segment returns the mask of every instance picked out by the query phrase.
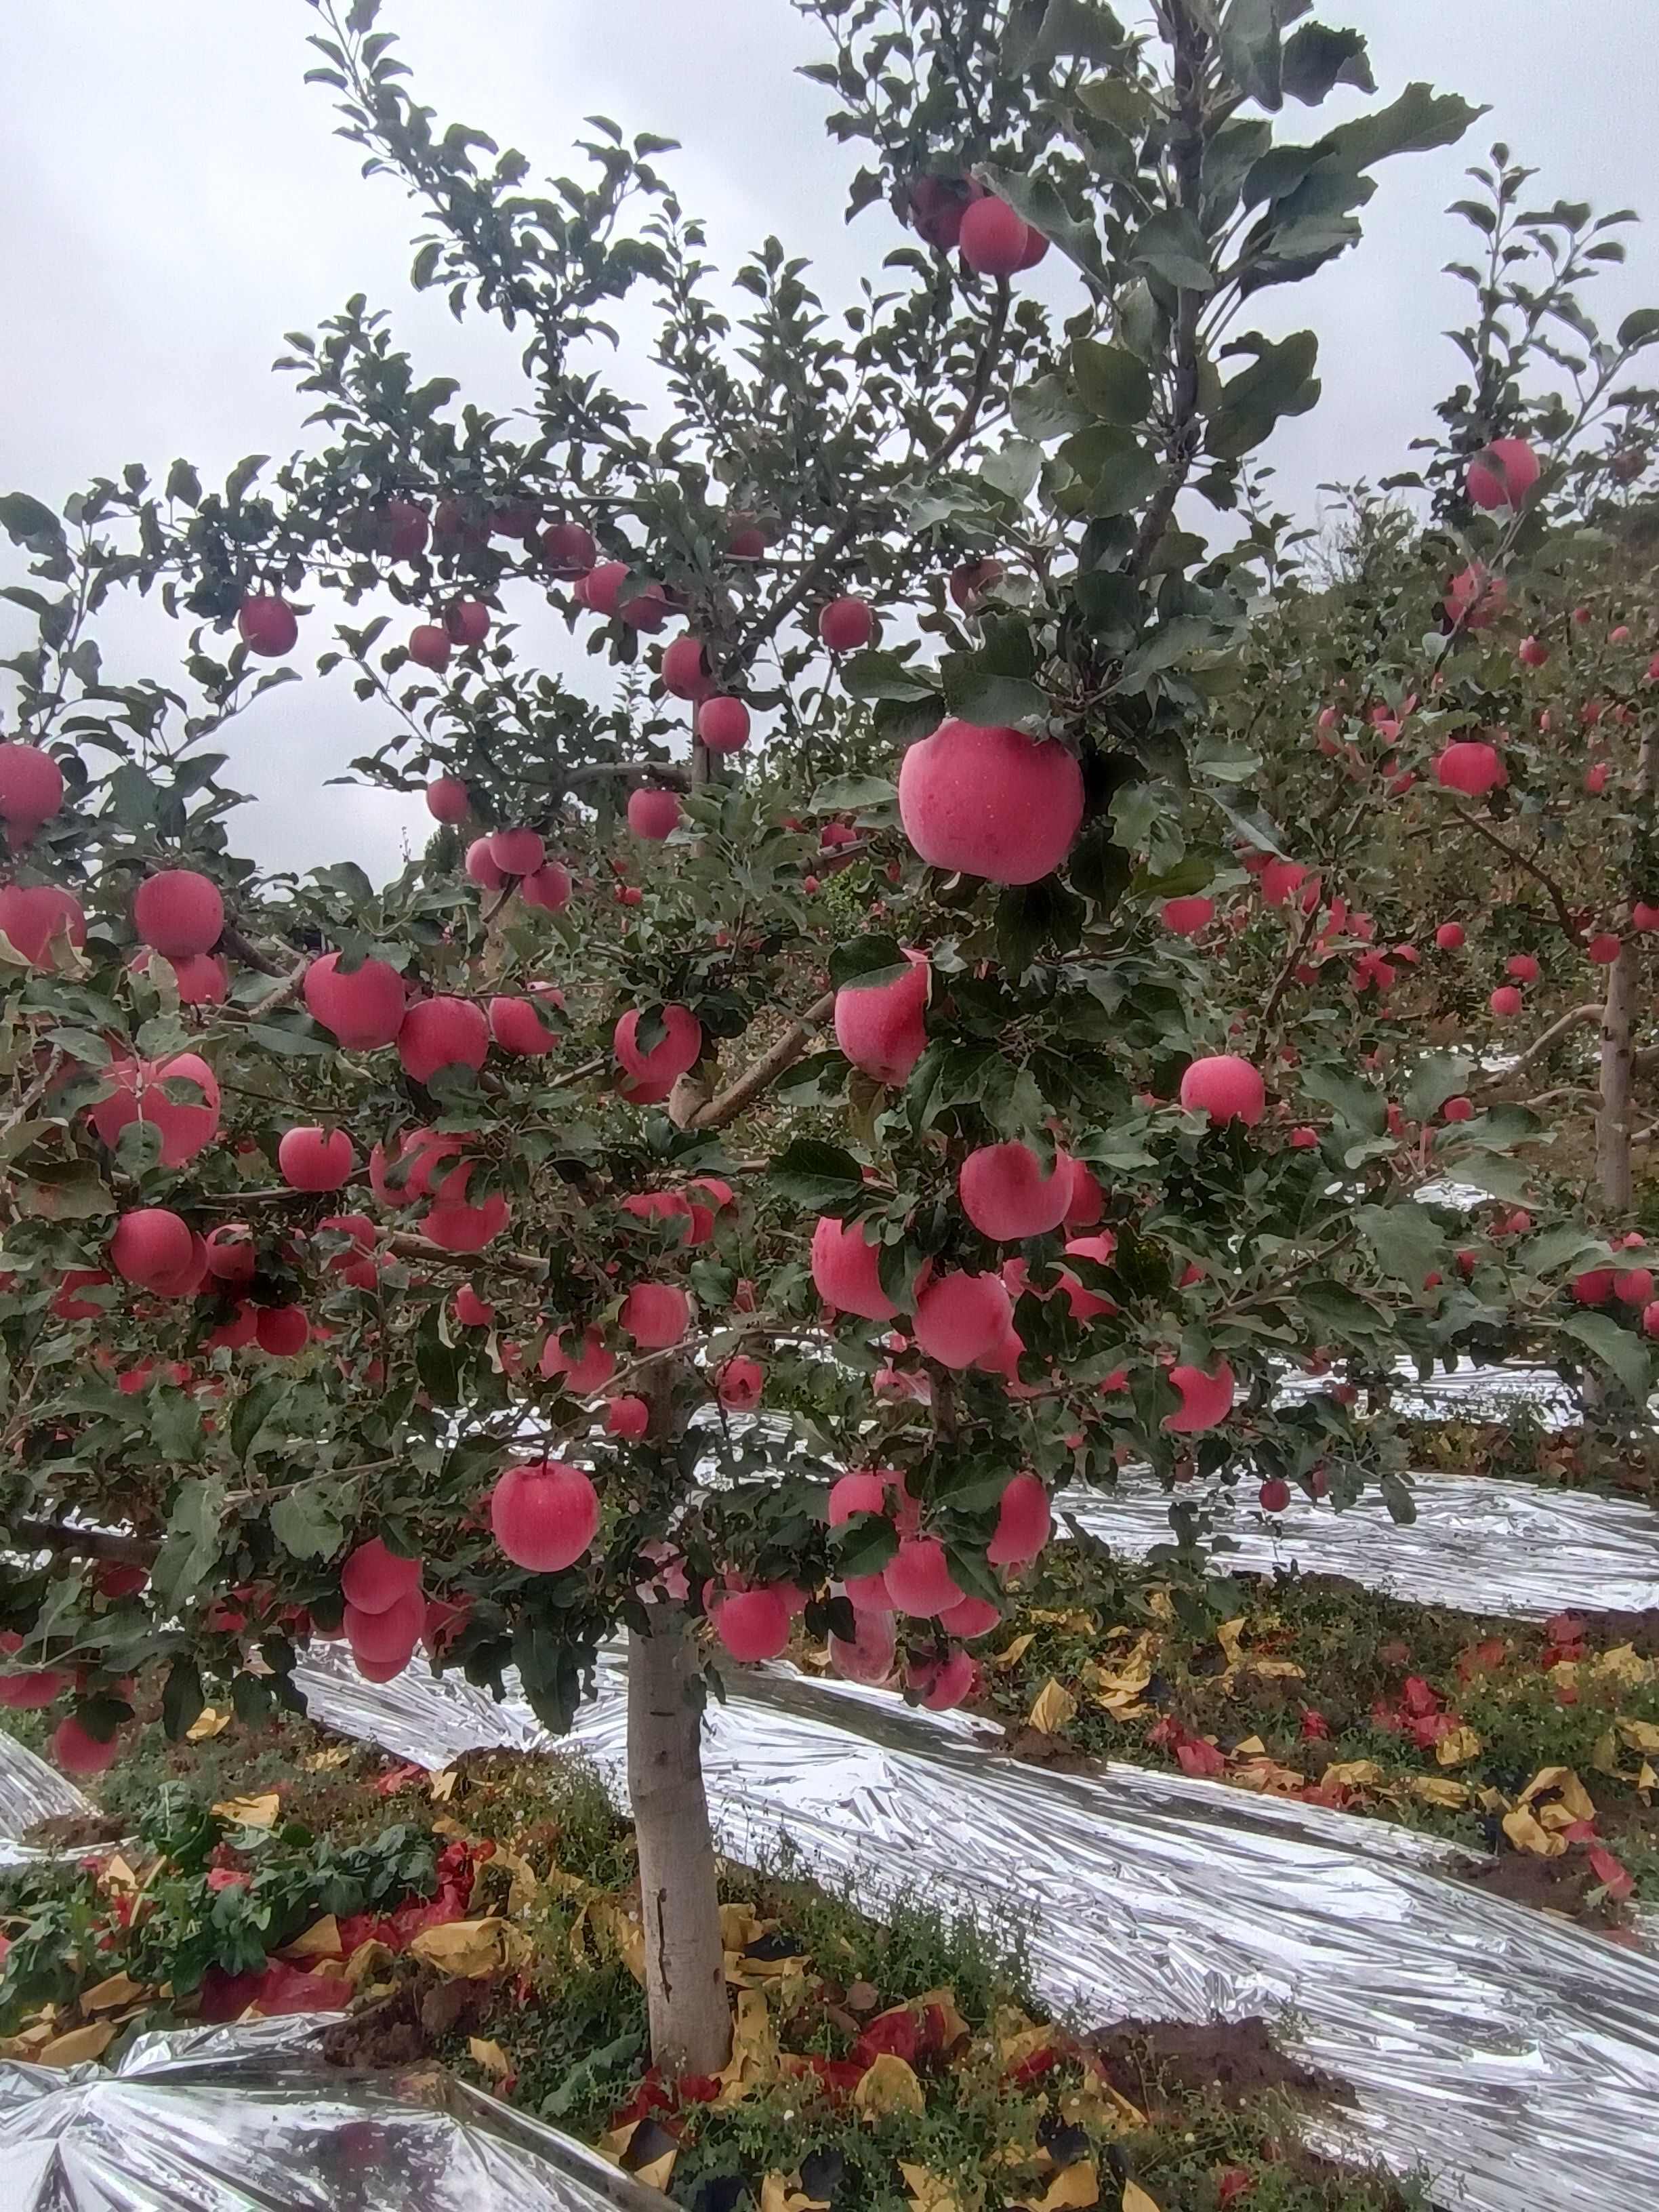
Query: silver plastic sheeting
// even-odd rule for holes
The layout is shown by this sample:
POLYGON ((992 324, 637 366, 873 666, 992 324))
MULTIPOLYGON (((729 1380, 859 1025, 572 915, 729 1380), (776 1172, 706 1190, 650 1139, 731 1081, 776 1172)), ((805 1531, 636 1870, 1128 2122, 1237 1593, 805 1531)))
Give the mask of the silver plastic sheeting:
POLYGON ((663 2198, 616 2172, 586 2147, 432 2069, 407 2087, 394 2076, 347 2075, 323 2064, 316 2023, 291 2018, 246 2027, 152 2035, 136 2041, 118 2074, 93 2064, 63 2070, 16 2064, 0 2070, 0 2199, 8 2212, 660 2212, 663 2198))
MULTIPOLYGON (((1006 1930, 1028 1928, 1037 1984, 1057 2009, 1087 2024, 1124 2016, 1194 2018, 1289 2013, 1294 2048, 1355 2088, 1358 2125, 1376 2155, 1433 2173, 1438 2202, 1469 2212, 1548 2204, 1551 2212, 1632 2212, 1653 2202, 1650 2105, 1659 2078, 1659 1960, 1447 1879, 1444 1848, 1385 1825, 1131 1768, 1074 1777, 988 1756, 963 1718, 913 1711, 889 1695, 769 1668, 731 1674, 726 1704, 709 1705, 704 1770, 720 1846, 737 1858, 768 1860, 787 1844, 816 1873, 876 1905, 899 1890, 956 1902, 1006 1930)), ((465 1747, 527 1743, 537 1733, 520 1705, 499 1710, 466 1685, 411 1674, 375 1686, 336 1657, 298 1670, 315 1717, 403 1756, 440 1765, 465 1747)), ((620 1792, 626 1731, 622 1668, 611 1657, 568 1743, 589 1754, 620 1792)))
MULTIPOLYGON (((1212 1561, 1218 1571, 1237 1567, 1267 1572, 1280 1565, 1336 1575, 1412 1600, 1538 1620, 1573 1606, 1634 1611, 1659 1607, 1659 1513, 1643 1503, 1477 1476, 1423 1472, 1412 1477, 1417 1521, 1396 1527, 1376 1491, 1341 1513, 1293 1493, 1291 1505, 1271 1525, 1256 1506, 1255 1483, 1185 1485, 1175 1494, 1182 1503, 1211 1513, 1212 1532, 1237 1547, 1212 1561)), ((1170 1541, 1170 1498, 1147 1471, 1130 1468, 1112 1492, 1079 1487, 1060 1493, 1055 1508, 1115 1552, 1139 1558, 1170 1541)))
POLYGON ((52 1816, 91 1814, 97 1809, 71 1782, 12 1735, 0 1730, 0 1867, 24 1863, 40 1855, 21 1843, 21 1839, 37 1822, 52 1816))

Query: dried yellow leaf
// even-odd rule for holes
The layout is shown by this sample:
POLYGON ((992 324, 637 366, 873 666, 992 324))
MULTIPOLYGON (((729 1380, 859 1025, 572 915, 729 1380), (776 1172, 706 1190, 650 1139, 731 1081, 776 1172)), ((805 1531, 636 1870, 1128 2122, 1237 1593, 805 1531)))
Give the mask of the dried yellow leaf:
POLYGON ((1627 1747, 1646 1757, 1659 1753, 1659 1725, 1650 1722, 1620 1718, 1616 1723, 1618 1735, 1627 1747))
MULTIPOLYGON (((601 1955, 613 1955, 620 1957, 636 1982, 644 1984, 644 1931, 638 1918, 613 1900, 601 1897, 593 1899, 585 1909, 585 1916, 601 1955)), ((573 1928, 572 1939, 574 1945, 577 1930, 573 1928)))
POLYGON ((1295 1795, 1305 1786, 1306 1778, 1300 1771, 1287 1767, 1265 1755, 1248 1759, 1230 1768, 1225 1778, 1232 1785, 1264 1794, 1295 1795))
POLYGON ((229 1710, 222 1711, 207 1705, 185 1732, 185 1741, 198 1742, 212 1739, 221 1734, 230 1723, 233 1715, 229 1710))
POLYGON ((275 1790, 252 1796, 243 1796, 214 1804, 210 1808, 214 1814, 234 1825, 266 1831, 274 1828, 281 1810, 281 1797, 275 1790))
POLYGON ((331 1913, 315 1922, 283 1951, 281 1955, 289 1961, 339 1957, 342 1948, 340 1933, 337 1917, 331 1913))
POLYGON ((793 2179, 775 2170, 763 2176, 760 2194, 760 2212, 827 2212, 828 2201, 812 2197, 801 2189, 798 2174, 793 2179))
POLYGON ((1051 1676, 1036 1699, 1028 1717, 1028 1723, 1033 1729, 1050 1736, 1059 1736, 1078 1711, 1078 1699, 1051 1676))
POLYGON ((1651 1765, 1644 1761, 1638 1777, 1636 1787, 1644 1796, 1659 1787, 1659 1775, 1651 1765))
POLYGON ((447 1976, 461 1978, 477 1978, 523 1966, 530 1957, 530 1946, 522 1934, 504 1919, 492 1917, 474 1921, 454 1922, 427 1929, 416 1936, 409 1946, 410 1954, 447 1976))
POLYGON ((965 2212, 953 2184, 923 2166, 899 2161, 899 2170, 905 2185, 911 2212, 965 2212))
POLYGON ((102 1886, 106 1888, 137 1891, 142 1887, 138 1876, 122 1854, 117 1851, 104 1863, 101 1878, 102 1886))
POLYGON ((469 2039, 469 2053, 472 2059, 487 2071, 495 2081, 504 2081, 514 2072, 513 2063, 500 2045, 494 2040, 474 2036, 469 2039))
POLYGON ((1094 2160, 1085 2159, 1056 2172, 1043 2196, 1031 2203, 1030 2212, 1083 2212, 1083 2209, 1097 2204, 1099 2200, 1098 2169, 1094 2160))
POLYGON ((153 1992, 149 1986, 137 1983, 125 1971, 108 1977, 82 1994, 78 2000, 79 2008, 87 2014, 115 2010, 148 1999, 153 1992))
POLYGON ((1363 1759, 1330 1765, 1325 1770, 1322 1779, 1345 1788, 1359 1789, 1374 1789, 1384 1786, 1386 1778, 1380 1765, 1376 1760, 1363 1759))
POLYGON ((1227 1669, 1230 1673, 1239 1665, 1241 1658, 1240 1641, 1247 1623, 1243 1616, 1219 1625, 1216 1631, 1216 1640, 1220 1646, 1227 1662, 1227 1669))
POLYGON ((340 1745, 330 1747, 307 1755, 301 1763, 304 1771, 310 1772, 335 1771, 343 1766, 351 1756, 349 1746, 340 1745))
POLYGON ((456 1771, 452 1766, 432 1774, 429 1778, 428 1785, 429 1796, 434 1802, 447 1802, 451 1800, 459 1778, 456 1771))
POLYGON ((1422 1802, 1446 1809, 1458 1809, 1467 1805, 1469 1796, 1468 1785, 1451 1778, 1431 1776, 1416 1776, 1410 1778, 1408 1787, 1412 1794, 1422 1802))
POLYGON ((1545 1857, 1564 1856, 1568 1846, 1563 1838, 1544 1828, 1528 1809, 1518 1808, 1505 1815, 1502 1823, 1504 1833, 1516 1849, 1545 1857))
POLYGON ((1595 1771, 1616 1777, 1619 1771, 1619 1740, 1613 1729, 1608 1729, 1597 1736, 1591 1753, 1590 1763, 1595 1771))
POLYGON ((1550 1766, 1540 1770, 1521 1794, 1516 1804, 1522 1808, 1530 1807, 1535 1799, 1547 1796, 1553 1802, 1543 1806, 1536 1816, 1544 1826, 1553 1830, 1595 1818, 1595 1808, 1574 1770, 1562 1766, 1550 1766))
POLYGON ((1631 1644, 1626 1644, 1607 1651, 1593 1662, 1591 1672, 1623 1687, 1642 1687, 1653 1681, 1659 1674, 1659 1665, 1640 1656, 1631 1644))
POLYGON ((993 1668, 1001 1669, 1013 1667, 1023 1657, 1035 1640, 1035 1632, 1028 1632, 1016 1637, 1009 1645, 994 1656, 990 1662, 993 1668))
POLYGON ((389 1948, 379 1941, 371 1939, 360 1943, 344 1963, 344 1978, 354 1989, 361 1992, 371 1976, 390 1964, 393 1955, 389 1948))
POLYGON ((1125 2183, 1121 2203, 1121 2212, 1160 2212, 1160 2208, 1146 2191, 1131 2179, 1125 2183))
POLYGON ((874 2059, 853 2091, 852 2102, 855 2110, 866 2115, 878 2115, 906 2111, 920 2117, 926 2112, 926 2100, 920 2081, 908 2063, 894 2053, 881 2053, 874 2059))
POLYGON ((732 2057, 717 2077, 723 2086, 717 2103, 726 2107, 741 2101, 752 2088, 771 2082, 779 2072, 779 2054, 775 2027, 763 1995, 756 1990, 739 1990, 736 2001, 732 2057))
POLYGON ((942 2016, 945 2043, 948 2045, 956 2043, 961 2037, 969 2033, 969 2025, 960 2011, 953 1988, 939 1987, 933 1989, 909 2001, 908 2008, 922 2017, 929 2009, 936 2010, 942 2016))
POLYGON ((1304 1669, 1296 1662, 1283 1658, 1251 1656, 1245 1661, 1245 1670, 1262 1679, 1304 1680, 1304 1669))
POLYGON ((1466 1725, 1457 1728, 1440 1738, 1435 1747, 1436 1762, 1444 1769, 1464 1764, 1479 1755, 1482 1748, 1482 1740, 1474 1729, 1466 1725))
POLYGON ((52 2067, 65 2067, 97 2059, 114 2039, 117 2030, 112 2022, 102 2021, 76 2028, 47 2042, 37 2053, 38 2063, 52 2067))
POLYGON ((1251 1735, 1237 1743, 1234 1748, 1234 1756, 1243 1759, 1257 1759, 1267 1756, 1265 1744, 1258 1735, 1251 1735))

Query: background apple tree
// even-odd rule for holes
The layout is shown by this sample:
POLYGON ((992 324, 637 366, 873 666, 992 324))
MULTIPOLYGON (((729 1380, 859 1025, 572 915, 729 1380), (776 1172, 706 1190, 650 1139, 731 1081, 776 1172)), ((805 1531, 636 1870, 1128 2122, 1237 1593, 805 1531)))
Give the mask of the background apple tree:
MULTIPOLYGON (((629 1747, 655 2054, 669 2069, 713 2071, 729 2042, 697 1716, 711 1668, 780 1655, 799 1620, 848 1673, 938 1706, 972 1695, 974 1644, 1049 1532, 1052 1490, 1144 1459, 1172 1489, 1200 1471, 1343 1504, 1374 1481, 1407 1518, 1410 1489, 1346 1386, 1282 1402, 1286 1362, 1434 1360, 1553 1324, 1559 1291, 1544 1264, 1459 1273, 1452 1214, 1414 1197, 1445 1165, 1514 1175, 1515 1125, 1493 1115, 1433 1133, 1456 1064, 1421 1042, 1356 1066, 1337 969, 1270 986, 1206 947, 1214 901, 1293 856, 1260 800, 1263 767, 1232 713, 1253 653, 1252 454, 1318 395, 1315 335, 1252 331, 1249 305, 1346 250, 1383 160, 1457 138, 1474 111, 1420 84, 1327 131, 1279 122, 1370 77, 1358 36, 1249 1, 1170 0, 1145 37, 1083 0, 814 5, 872 254, 859 300, 833 314, 775 240, 720 287, 649 140, 597 120, 577 176, 535 185, 528 160, 416 104, 373 0, 325 5, 313 45, 346 132, 422 210, 413 277, 522 342, 526 416, 495 419, 416 372, 365 300, 285 351, 314 434, 284 465, 250 457, 219 489, 133 465, 53 511, 21 492, 0 503, 20 563, 14 726, 0 755, 5 1162, 1 1601, 12 1701, 56 1704, 66 1766, 106 1763, 140 1702, 180 1733, 222 1685, 246 1718, 295 1701, 298 1652, 342 1633, 361 1672, 384 1680, 426 1651, 499 1693, 509 1668, 550 1726, 565 1726, 608 1636, 629 1638, 629 1747), (222 732, 304 664, 341 703, 341 773, 428 794, 434 838, 397 881, 376 886, 347 855, 294 880, 239 858, 222 732), (673 416, 659 430, 605 380, 608 304, 647 295, 673 416), (162 678, 105 670, 99 617, 127 592, 156 599, 181 644, 162 678), (593 697, 527 659, 514 616, 551 606, 599 661, 593 697), (1045 253, 1070 311, 1057 325, 1027 287, 1045 253)), ((1340 892, 1299 878, 1294 928, 1342 937, 1340 892)))

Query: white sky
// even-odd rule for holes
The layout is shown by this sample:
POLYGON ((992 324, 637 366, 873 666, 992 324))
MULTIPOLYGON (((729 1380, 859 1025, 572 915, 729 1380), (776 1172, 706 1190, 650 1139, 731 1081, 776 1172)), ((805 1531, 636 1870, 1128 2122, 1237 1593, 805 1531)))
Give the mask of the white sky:
MULTIPOLYGON (((8 94, 0 174, 9 270, 0 483, 52 499, 137 458, 159 474, 182 453, 211 481, 246 453, 291 451, 302 413, 290 379, 269 374, 284 330, 313 327, 356 290, 386 307, 422 373, 459 375, 471 396, 504 410, 518 399, 513 349, 477 320, 455 325, 441 296, 407 291, 413 211, 391 180, 361 181, 357 151, 331 136, 331 94, 301 82, 316 20, 301 0, 15 0, 0 13, 0 76, 8 94)), ((1659 134, 1653 128, 1655 0, 1327 0, 1322 18, 1366 32, 1381 95, 1418 76, 1492 106, 1461 149, 1386 163, 1360 251, 1261 308, 1275 330, 1309 321, 1321 332, 1325 400, 1269 449, 1287 502, 1311 518, 1316 483, 1411 465, 1405 449, 1454 375, 1455 357, 1438 333, 1461 310, 1460 289, 1437 272, 1473 236, 1440 212, 1495 137, 1540 169, 1536 194, 1659 209, 1659 134)), ((815 261, 825 304, 837 307, 902 235, 879 206, 843 228, 844 186, 858 156, 823 135, 825 94, 792 71, 821 52, 817 27, 770 0, 388 0, 384 24, 399 33, 418 98, 526 151, 535 175, 567 169, 586 113, 681 140, 684 151, 664 158, 684 206, 707 218, 713 259, 727 270, 769 230, 815 261)), ((420 842, 429 827, 419 801, 336 787, 317 805, 322 779, 383 733, 339 679, 281 689, 245 720, 234 747, 235 775, 263 803, 240 817, 240 842, 270 866, 303 866, 350 855, 378 876, 398 866, 405 832, 420 842)), ((1631 265, 1601 278, 1595 303, 1604 325, 1659 295, 1659 280, 1637 232, 1631 265)), ((112 672, 166 674, 151 626, 134 616, 107 625, 112 672)), ((529 599, 514 613, 556 658, 562 634, 529 599)), ((613 380, 638 392, 649 380, 624 358, 613 380)), ((1047 294, 1065 296, 1056 255, 1042 274, 1047 294)), ((1291 135, 1318 127, 1307 110, 1291 110, 1291 135)), ((1344 94, 1319 113, 1332 119, 1352 104, 1344 94)), ((625 352, 645 325, 623 317, 625 352)), ((322 648, 316 617, 301 645, 322 648)))

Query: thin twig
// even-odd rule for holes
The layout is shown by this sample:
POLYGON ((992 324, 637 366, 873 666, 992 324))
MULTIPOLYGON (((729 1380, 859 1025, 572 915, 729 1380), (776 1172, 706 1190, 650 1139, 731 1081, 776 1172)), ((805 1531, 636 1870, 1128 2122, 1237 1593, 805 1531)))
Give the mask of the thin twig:
POLYGON ((1454 802, 1450 811, 1463 823, 1481 836, 1541 885, 1548 895, 1565 933, 1575 945, 1583 942, 1583 933, 1572 917, 1561 889, 1546 870, 1509 842, 1480 817, 1454 802))

